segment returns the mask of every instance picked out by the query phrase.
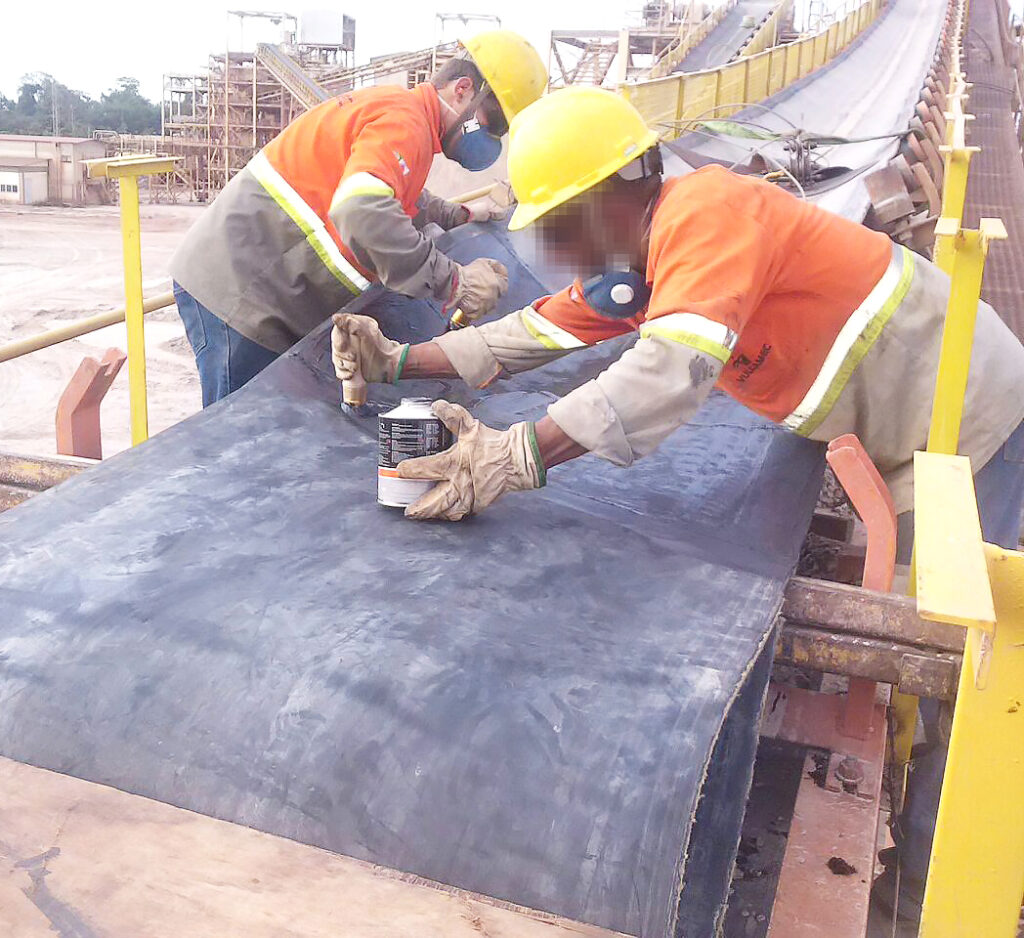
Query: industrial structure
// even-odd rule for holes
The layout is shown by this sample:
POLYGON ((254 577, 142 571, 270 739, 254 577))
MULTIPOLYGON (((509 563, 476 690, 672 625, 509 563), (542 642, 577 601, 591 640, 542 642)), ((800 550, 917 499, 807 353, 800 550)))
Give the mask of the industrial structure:
MULTIPOLYGON (((978 299, 990 244, 985 291, 1018 339, 1024 335, 1024 167, 1020 146, 1024 59, 1004 0, 864 0, 794 36, 787 5, 731 2, 711 12, 649 4, 641 32, 617 34, 618 89, 659 133, 669 173, 712 163, 768 180, 933 258, 952 281, 928 451, 915 454, 916 551, 909 596, 896 592, 894 502, 855 434, 821 446, 767 423, 722 394, 624 478, 596 461, 560 468, 568 482, 463 525, 414 528, 371 504, 376 414, 340 410, 327 321, 231 397, 111 462, 1 457, 0 592, 0 871, 0 932, 22 935, 184 933, 420 938, 423 934, 574 938, 866 938, 881 823, 900 806, 921 697, 951 710, 953 730, 918 938, 1015 938, 1024 887, 1024 725, 1024 553, 983 544, 969 462, 955 455, 978 299), (845 582, 794 574, 808 532, 829 541, 845 582), (837 513, 818 500, 826 462, 853 508, 837 513)), ((176 190, 208 200, 295 114, 336 92, 381 80, 418 81, 455 48, 447 44, 354 67, 334 61, 343 46, 285 43, 211 57, 210 75, 168 78, 161 148, 180 159, 176 190)), ((632 340, 624 336, 477 390, 446 379, 412 385, 415 393, 461 400, 507 426, 601 370, 632 340)), ((558 276, 522 237, 492 223, 455 228, 438 242, 455 261, 497 257, 513 272, 502 314, 553 290, 558 276)), ((440 303, 397 296, 376 285, 354 302, 399 342, 425 341, 445 327, 440 303)), ((558 34, 557 83, 612 83, 611 36, 576 36, 580 59, 567 63, 558 34)), ((133 198, 130 351, 144 365, 142 314, 173 302, 167 294, 143 303, 133 198)), ((3 361, 123 318, 117 313, 0 347, 3 361)), ((79 385, 61 407, 99 425, 97 396, 79 385)), ((108 176, 163 168, 159 158, 105 161, 108 176)), ((389 408, 402 392, 379 384, 374 404, 389 408)), ((871 936, 894 934, 895 915, 871 936)))

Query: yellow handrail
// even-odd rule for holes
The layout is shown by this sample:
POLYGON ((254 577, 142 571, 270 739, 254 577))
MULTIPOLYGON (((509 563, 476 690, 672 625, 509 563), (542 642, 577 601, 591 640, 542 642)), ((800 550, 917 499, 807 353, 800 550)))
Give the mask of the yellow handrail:
POLYGON ((117 178, 119 182, 126 307, 125 312, 128 352, 130 409, 132 444, 136 445, 148 439, 148 408, 146 386, 146 365, 144 341, 142 278, 138 189, 138 176, 168 172, 174 169, 176 158, 147 156, 122 156, 113 158, 86 161, 91 177, 117 178))
POLYGON ((814 35, 746 57, 719 68, 644 80, 621 83, 617 88, 641 113, 649 125, 661 131, 663 138, 672 139, 685 132, 689 123, 706 116, 726 117, 779 91, 830 61, 877 18, 885 0, 866 0, 863 4, 829 27, 814 35))
MULTIPOLYGON (((121 322, 125 321, 125 309, 118 309, 73 321, 47 331, 12 341, 0 347, 0 362, 4 362, 60 343, 121 322)), ((143 301, 142 313, 148 313, 174 305, 174 296, 172 292, 167 292, 143 301)))

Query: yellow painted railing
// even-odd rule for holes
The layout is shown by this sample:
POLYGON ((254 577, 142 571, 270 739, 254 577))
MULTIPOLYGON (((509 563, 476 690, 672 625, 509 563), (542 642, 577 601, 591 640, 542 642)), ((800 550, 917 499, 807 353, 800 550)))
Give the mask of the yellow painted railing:
MULTIPOLYGON (((969 343, 965 354, 962 342, 973 342, 973 326, 988 240, 1000 237, 992 227, 982 243, 981 232, 962 232, 961 228, 971 156, 979 149, 966 145, 967 122, 974 117, 965 112, 969 86, 962 68, 962 45, 968 10, 967 0, 956 4, 951 40, 946 119, 941 217, 936 226, 934 262, 952 278, 958 245, 963 259, 959 275, 954 279, 942 347, 945 364, 940 367, 928 444, 929 452, 956 453, 962 412, 963 388, 958 395, 952 386, 965 380, 971 352, 969 343), (952 310, 967 310, 958 317, 952 310), (974 297, 974 307, 969 306, 971 293, 974 297), (954 291, 960 297, 953 302, 954 291)), ((894 759, 904 767, 908 764, 916 726, 918 706, 916 698, 894 691, 892 705, 897 727, 894 746, 894 759)), ((914 596, 917 576, 911 575, 908 592, 914 596)), ((916 567, 916 556, 911 565, 912 574, 916 567)))
POLYGON ((876 19, 885 0, 867 0, 846 16, 817 34, 743 58, 720 68, 619 84, 619 90, 641 113, 649 125, 659 130, 665 139, 672 139, 686 130, 689 123, 703 117, 726 117, 785 88, 830 61, 876 19))
MULTIPOLYGON (((942 341, 927 450, 915 455, 915 585, 920 616, 968 627, 921 917, 919 938, 1015 938, 1024 889, 1024 813, 1020 805, 1024 776, 1024 553, 983 544, 970 461, 956 455, 985 261, 990 243, 1007 236, 1001 219, 982 219, 977 231, 962 228, 970 157, 979 150, 966 144, 968 85, 962 70, 960 44, 967 18, 967 0, 959 5, 950 73, 941 218, 936 227, 936 261, 952 278, 942 341)), ((910 716, 915 711, 913 697, 898 701, 910 716)))
POLYGON ((778 44, 778 37, 779 27, 792 11, 793 0, 782 0, 772 11, 739 52, 739 58, 751 57, 774 47, 778 44))
POLYGON ((132 155, 86 161, 90 177, 117 178, 119 185, 125 292, 125 317, 128 351, 131 438, 133 446, 148 440, 148 409, 144 328, 144 302, 142 287, 138 177, 172 171, 177 158, 140 155, 132 155))

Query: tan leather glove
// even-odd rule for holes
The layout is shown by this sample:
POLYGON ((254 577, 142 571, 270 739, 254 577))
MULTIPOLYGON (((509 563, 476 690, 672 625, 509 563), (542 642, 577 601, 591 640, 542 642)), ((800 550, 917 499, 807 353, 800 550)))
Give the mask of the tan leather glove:
POLYGON ((436 519, 456 521, 482 510, 506 493, 539 488, 546 484, 546 474, 540 456, 532 423, 518 423, 503 432, 484 425, 459 405, 442 400, 433 403, 433 411, 457 438, 452 447, 440 454, 405 460, 397 466, 399 478, 439 481, 433 489, 404 510, 406 516, 417 520, 436 519))
POLYGON ((507 214, 507 208, 501 208, 496 205, 488 198, 474 203, 464 205, 463 207, 468 213, 467 221, 482 223, 502 218, 507 214))
POLYGON ((489 313, 508 289, 508 274, 504 265, 492 258, 479 258, 464 266, 456 264, 456 277, 451 297, 445 307, 445 312, 452 312, 456 309, 461 309, 468 320, 472 322, 489 313))
POLYGON ((393 383, 399 379, 409 346, 394 341, 384 336, 375 320, 360 314, 333 314, 333 325, 331 338, 332 359, 337 377, 343 381, 349 381, 359 374, 366 382, 393 383))

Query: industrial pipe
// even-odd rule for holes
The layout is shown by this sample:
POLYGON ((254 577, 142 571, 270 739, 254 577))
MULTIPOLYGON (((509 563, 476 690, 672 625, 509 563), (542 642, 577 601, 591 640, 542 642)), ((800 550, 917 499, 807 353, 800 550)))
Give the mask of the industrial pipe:
MULTIPOLYGON (((51 330, 24 338, 15 340, 0 347, 0 362, 7 361, 41 349, 55 345, 67 340, 78 337, 125 320, 125 309, 119 309, 76 320, 51 330)), ((143 313, 148 313, 174 305, 174 296, 172 292, 167 292, 143 301, 143 313)))

